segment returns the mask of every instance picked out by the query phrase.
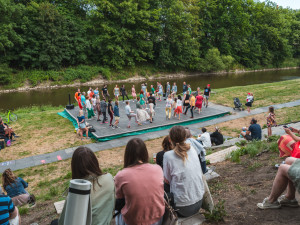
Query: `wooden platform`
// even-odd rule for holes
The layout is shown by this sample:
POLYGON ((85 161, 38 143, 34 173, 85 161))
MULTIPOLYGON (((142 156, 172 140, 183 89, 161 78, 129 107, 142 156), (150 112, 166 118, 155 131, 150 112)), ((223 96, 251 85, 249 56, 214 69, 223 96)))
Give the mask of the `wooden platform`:
MULTIPOLYGON (((125 102, 120 101, 119 103, 120 119, 119 128, 113 129, 109 126, 109 123, 101 124, 101 122, 98 122, 96 117, 86 121, 90 124, 95 128, 96 132, 92 133, 97 139, 102 140, 108 140, 115 136, 120 137, 125 136, 142 134, 142 133, 155 131, 159 129, 167 129, 175 125, 187 125, 191 123, 195 123, 204 121, 212 119, 223 116, 230 112, 221 110, 217 107, 213 106, 209 106, 208 108, 202 108, 201 114, 198 114, 198 110, 194 111, 194 118, 191 118, 191 113, 189 109, 186 115, 181 114, 181 120, 172 116, 170 120, 166 119, 165 106, 166 102, 163 100, 157 103, 155 110, 155 114, 153 123, 146 122, 141 126, 139 126, 132 117, 131 124, 131 128, 127 128, 128 119, 125 113, 125 102)), ((79 108, 78 106, 71 110, 64 109, 69 114, 75 121, 79 113, 79 108)), ((136 112, 136 103, 131 100, 130 103, 131 109, 136 112)), ((102 119, 102 116, 99 117, 102 119)))

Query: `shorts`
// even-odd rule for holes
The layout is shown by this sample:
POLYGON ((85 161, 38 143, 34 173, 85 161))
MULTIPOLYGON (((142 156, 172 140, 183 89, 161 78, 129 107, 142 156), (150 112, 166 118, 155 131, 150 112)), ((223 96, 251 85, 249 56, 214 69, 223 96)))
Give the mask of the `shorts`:
POLYGON ((246 140, 251 141, 253 138, 250 136, 252 135, 246 134, 245 137, 246 140))
POLYGON ((85 129, 86 128, 86 124, 84 123, 80 123, 79 125, 80 129, 85 129))
POLYGON ((245 105, 249 107, 252 107, 252 102, 247 102, 245 105))
POLYGON ((209 99, 209 95, 204 95, 204 97, 207 101, 209 99))
POLYGON ((115 116, 115 120, 119 120, 120 118, 121 117, 115 116))

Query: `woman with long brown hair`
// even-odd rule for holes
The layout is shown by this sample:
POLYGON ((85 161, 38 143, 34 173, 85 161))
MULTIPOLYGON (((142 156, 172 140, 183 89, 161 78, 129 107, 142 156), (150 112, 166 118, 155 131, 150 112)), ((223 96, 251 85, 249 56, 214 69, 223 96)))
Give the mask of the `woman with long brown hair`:
POLYGON ((28 183, 24 181, 21 177, 17 177, 11 170, 12 169, 7 169, 3 172, 2 177, 2 183, 3 187, 7 194, 12 200, 15 206, 21 206, 27 204, 29 204, 30 208, 35 206, 35 196, 28 193, 26 189, 28 187, 28 183))
MULTIPOLYGON (((94 153, 89 148, 81 146, 74 151, 72 158, 71 165, 72 175, 72 179, 84 179, 89 181, 92 183, 91 194, 92 216, 92 225, 105 225, 110 224, 113 216, 115 200, 115 190, 113 178, 111 174, 107 173, 103 173, 100 167, 97 159, 94 153)), ((64 224, 65 208, 64 208, 58 223, 60 225, 64 224)))
POLYGON ((174 150, 166 152, 164 155, 163 170, 164 172, 165 182, 170 184, 170 192, 173 193, 177 212, 179 216, 188 217, 196 213, 200 210, 204 193, 204 184, 203 184, 201 168, 198 156, 196 151, 190 144, 186 143, 186 131, 184 127, 180 126, 175 126, 171 128, 169 133, 170 139, 174 146, 174 150))
POLYGON ((126 203, 121 210, 121 214, 116 219, 116 225, 150 224, 160 225, 162 223, 162 219, 165 209, 164 200, 163 177, 162 169, 157 165, 153 165, 148 163, 149 158, 147 149, 145 144, 141 139, 133 138, 127 143, 124 158, 124 169, 118 172, 115 177, 116 193, 117 202, 121 200, 126 203))

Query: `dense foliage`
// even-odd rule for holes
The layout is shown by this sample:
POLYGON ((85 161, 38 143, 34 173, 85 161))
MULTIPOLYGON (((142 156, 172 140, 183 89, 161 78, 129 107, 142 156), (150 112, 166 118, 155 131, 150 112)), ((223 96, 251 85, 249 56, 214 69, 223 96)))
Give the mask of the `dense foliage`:
MULTIPOLYGON (((102 68, 111 68, 119 70, 125 67, 133 67, 141 63, 151 64, 157 68, 170 70, 181 69, 187 70, 212 71, 227 70, 238 67, 247 68, 280 67, 283 63, 300 57, 300 11, 278 7, 270 1, 262 2, 251 0, 30 0, 0 0, 0 76, 5 76, 7 65, 11 68, 18 69, 55 70, 72 66, 85 65, 94 65, 102 68)), ((1 84, 10 82, 8 77, 1 84)), ((80 79, 88 79, 75 75, 71 75, 80 79)), ((53 75, 55 80, 57 76, 53 75)))

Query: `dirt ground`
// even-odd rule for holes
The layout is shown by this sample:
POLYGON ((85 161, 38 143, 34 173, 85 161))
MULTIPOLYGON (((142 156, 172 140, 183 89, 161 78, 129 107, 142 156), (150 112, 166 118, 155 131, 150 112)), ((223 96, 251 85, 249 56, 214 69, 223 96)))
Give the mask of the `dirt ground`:
MULTIPOLYGON (((255 224, 273 225, 286 224, 299 224, 300 218, 299 208, 287 208, 287 207, 276 210, 261 210, 257 208, 256 204, 261 201, 270 194, 273 181, 277 171, 274 167, 275 163, 279 163, 283 160, 278 157, 278 153, 263 153, 261 156, 252 158, 250 160, 249 156, 245 156, 241 157, 241 164, 238 164, 227 161, 216 164, 216 172, 220 174, 220 177, 210 182, 209 186, 213 196, 215 203, 221 200, 225 200, 225 208, 227 215, 224 222, 206 222, 205 224, 256 225, 255 224)), ((298 194, 297 196, 298 200, 300 200, 298 194)))

